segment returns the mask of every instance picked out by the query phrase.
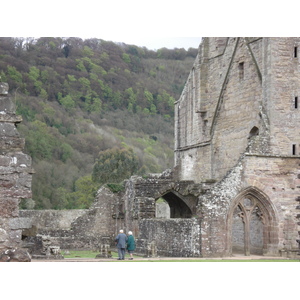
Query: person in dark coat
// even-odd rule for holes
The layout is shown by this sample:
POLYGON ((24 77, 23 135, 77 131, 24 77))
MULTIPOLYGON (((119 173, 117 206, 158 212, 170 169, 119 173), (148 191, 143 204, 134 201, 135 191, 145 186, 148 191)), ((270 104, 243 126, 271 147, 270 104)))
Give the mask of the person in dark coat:
POLYGON ((124 234, 123 230, 120 230, 119 233, 115 239, 118 251, 118 256, 119 256, 118 260, 124 260, 125 258, 125 250, 127 241, 127 237, 126 234, 124 234))
POLYGON ((135 249, 136 245, 135 247, 135 240, 133 235, 131 231, 128 232, 127 248, 129 255, 130 253, 130 258, 128 259, 133 260, 133 253, 135 249))

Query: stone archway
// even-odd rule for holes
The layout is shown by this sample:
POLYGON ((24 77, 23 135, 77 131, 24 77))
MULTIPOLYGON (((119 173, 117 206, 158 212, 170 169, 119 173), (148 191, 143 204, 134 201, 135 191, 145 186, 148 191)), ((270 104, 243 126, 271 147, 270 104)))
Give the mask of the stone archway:
POLYGON ((268 197, 261 191, 254 187, 249 187, 240 193, 233 202, 228 214, 227 221, 227 250, 228 254, 237 253, 246 255, 257 254, 255 255, 278 254, 278 223, 274 207, 268 197))
POLYGON ((191 218, 192 216, 192 211, 190 208, 180 196, 174 191, 170 191, 160 196, 168 203, 168 204, 170 208, 170 218, 191 218))

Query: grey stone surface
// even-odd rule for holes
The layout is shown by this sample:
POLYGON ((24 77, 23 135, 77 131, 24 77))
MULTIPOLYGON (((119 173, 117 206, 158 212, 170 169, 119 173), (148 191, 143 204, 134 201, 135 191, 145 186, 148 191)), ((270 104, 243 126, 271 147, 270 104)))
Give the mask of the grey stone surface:
POLYGON ((19 202, 24 198, 31 198, 31 183, 33 170, 31 168, 31 158, 22 152, 24 147, 24 139, 20 137, 15 124, 18 123, 23 119, 15 115, 15 106, 11 100, 8 91, 8 84, 0 82, 0 253, 2 261, 30 261, 30 256, 26 250, 21 248, 22 244, 22 230, 31 226, 31 220, 19 218, 19 202))

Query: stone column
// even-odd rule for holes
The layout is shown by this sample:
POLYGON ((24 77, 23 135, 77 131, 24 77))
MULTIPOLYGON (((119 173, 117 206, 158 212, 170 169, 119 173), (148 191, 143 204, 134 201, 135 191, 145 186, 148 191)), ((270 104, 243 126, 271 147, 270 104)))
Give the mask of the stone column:
POLYGON ((0 81, 0 261, 30 261, 30 257, 26 250, 21 249, 22 239, 22 229, 30 226, 25 218, 19 218, 19 204, 22 199, 27 199, 32 197, 31 186, 32 175, 31 162, 31 158, 22 152, 25 144, 25 139, 21 138, 16 128, 16 124, 22 122, 22 117, 15 114, 15 105, 11 100, 8 93, 8 84, 0 81))

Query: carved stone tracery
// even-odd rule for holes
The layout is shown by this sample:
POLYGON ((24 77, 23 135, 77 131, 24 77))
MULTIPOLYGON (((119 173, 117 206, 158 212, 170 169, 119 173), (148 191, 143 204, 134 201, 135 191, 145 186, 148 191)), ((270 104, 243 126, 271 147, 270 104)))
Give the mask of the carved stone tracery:
POLYGON ((240 236, 240 243, 243 243, 244 251, 245 255, 249 255, 254 251, 260 251, 264 254, 273 252, 273 247, 278 241, 278 237, 275 233, 274 229, 276 226, 275 220, 276 220, 274 211, 271 204, 265 195, 255 188, 248 188, 237 197, 232 208, 229 213, 228 220, 228 249, 230 254, 237 237, 230 236, 237 221, 236 217, 240 218, 243 223, 243 240, 240 236), (254 234, 253 233, 254 230, 260 232, 260 237, 253 241, 254 234), (258 244, 261 244, 259 250, 258 244))

